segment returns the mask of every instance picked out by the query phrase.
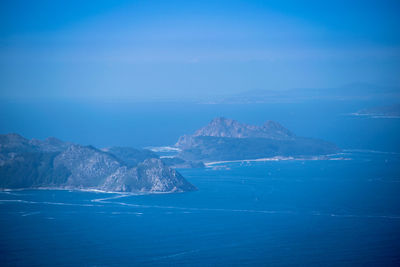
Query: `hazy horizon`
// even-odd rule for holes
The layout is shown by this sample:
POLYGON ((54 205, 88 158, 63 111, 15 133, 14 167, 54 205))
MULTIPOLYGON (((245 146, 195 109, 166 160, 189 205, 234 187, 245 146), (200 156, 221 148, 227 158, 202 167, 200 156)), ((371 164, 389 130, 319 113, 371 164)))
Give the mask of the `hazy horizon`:
POLYGON ((1 0, 0 5, 0 266, 356 266, 400 266, 400 0, 218 0, 1 0))
POLYGON ((381 86, 398 86, 400 82, 400 20, 398 16, 399 6, 398 1, 364 1, 360 2, 334 1, 201 1, 96 1, 96 3, 76 1, 59 2, 43 1, 2 1, 0 11, 1 22, 0 33, 0 70, 1 98, 17 99, 88 99, 101 100, 191 99, 234 94, 251 90, 284 90, 296 88, 334 88, 353 83, 366 83, 381 86))

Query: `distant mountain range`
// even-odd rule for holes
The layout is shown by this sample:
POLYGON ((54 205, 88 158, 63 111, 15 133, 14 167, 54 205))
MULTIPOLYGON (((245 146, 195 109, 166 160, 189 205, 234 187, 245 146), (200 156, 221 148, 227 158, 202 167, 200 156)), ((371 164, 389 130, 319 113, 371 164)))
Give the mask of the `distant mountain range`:
POLYGON ((284 156, 310 156, 331 154, 339 151, 340 149, 330 142, 311 138, 299 137, 278 123, 271 121, 267 121, 263 126, 258 126, 243 124, 231 119, 221 118, 216 118, 204 127, 198 130, 192 135, 187 135, 181 136, 175 146, 181 150, 177 157, 187 160, 197 161, 196 160, 204 161, 252 159, 265 157, 284 156))
POLYGON ((141 192, 145 193, 166 192, 179 192, 197 190, 194 186, 185 180, 180 173, 169 167, 154 153, 150 151, 116 147, 101 150, 91 146, 85 146, 61 141, 55 138, 48 138, 42 141, 35 139, 29 140, 17 134, 0 135, 0 188, 14 189, 19 188, 48 188, 71 189, 91 189, 120 192, 141 192))
POLYGON ((267 103, 295 103, 326 100, 333 101, 354 100, 358 101, 375 100, 389 100, 393 101, 395 99, 400 100, 400 88, 396 86, 382 86, 365 83, 354 83, 334 88, 297 88, 282 90, 267 89, 251 90, 229 95, 216 96, 210 97, 200 102, 204 104, 244 104, 267 103))

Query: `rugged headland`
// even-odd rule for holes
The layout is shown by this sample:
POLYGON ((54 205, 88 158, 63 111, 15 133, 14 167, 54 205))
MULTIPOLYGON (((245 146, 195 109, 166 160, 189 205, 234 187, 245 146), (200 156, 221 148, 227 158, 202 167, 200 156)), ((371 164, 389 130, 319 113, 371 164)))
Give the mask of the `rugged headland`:
POLYGON ((6 189, 31 188, 85 189, 92 189, 117 192, 153 193, 160 192, 180 192, 197 190, 194 186, 185 180, 180 173, 164 164, 158 156, 150 151, 116 147, 101 150, 91 146, 85 146, 61 141, 55 138, 48 138, 42 141, 35 139, 29 140, 17 134, 0 135, 0 188, 6 189))
POLYGON ((241 160, 246 160, 281 156, 285 157, 311 157, 336 153, 341 150, 330 142, 311 138, 299 137, 278 123, 271 120, 260 126, 249 125, 225 118, 216 118, 204 127, 198 130, 192 135, 185 135, 180 137, 174 148, 180 152, 174 156, 161 157, 150 150, 125 147, 115 147, 99 149, 92 146, 86 146, 62 141, 52 137, 44 140, 27 139, 17 134, 10 134, 0 135, 0 188, 7 189, 30 188, 89 189, 117 192, 153 193, 160 192, 180 192, 197 190, 194 186, 185 180, 179 172, 172 168, 195 168, 204 167, 203 162, 241 160))
POLYGON ((273 121, 267 121, 264 125, 258 126, 241 123, 231 119, 220 117, 214 119, 206 126, 198 130, 192 135, 187 135, 181 136, 175 146, 182 151, 176 156, 185 160, 198 161, 241 160, 280 156, 316 156, 337 153, 340 149, 335 145, 329 142, 312 138, 299 137, 278 123, 273 121))

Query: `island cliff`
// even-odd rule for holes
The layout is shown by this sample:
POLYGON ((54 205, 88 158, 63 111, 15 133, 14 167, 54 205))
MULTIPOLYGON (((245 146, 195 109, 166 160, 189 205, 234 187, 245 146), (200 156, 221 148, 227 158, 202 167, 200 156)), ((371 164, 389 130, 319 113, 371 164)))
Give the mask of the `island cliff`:
POLYGON ((41 188, 80 189, 94 189, 107 191, 152 193, 159 192, 180 192, 196 190, 196 188, 188 182, 175 170, 167 166, 154 154, 150 151, 127 148, 113 148, 101 150, 91 146, 84 146, 61 141, 55 138, 49 138, 43 141, 35 139, 29 140, 17 134, 0 135, 0 188, 14 189, 19 188, 41 188))
POLYGON ((232 160, 253 159, 258 158, 280 156, 311 156, 331 154, 339 151, 340 149, 330 142, 312 138, 299 137, 278 123, 273 121, 268 121, 261 126, 257 126, 240 123, 234 120, 224 118, 220 117, 213 120, 206 126, 198 130, 192 135, 185 135, 180 137, 175 146, 182 150, 177 157, 187 160, 197 161, 232 160))

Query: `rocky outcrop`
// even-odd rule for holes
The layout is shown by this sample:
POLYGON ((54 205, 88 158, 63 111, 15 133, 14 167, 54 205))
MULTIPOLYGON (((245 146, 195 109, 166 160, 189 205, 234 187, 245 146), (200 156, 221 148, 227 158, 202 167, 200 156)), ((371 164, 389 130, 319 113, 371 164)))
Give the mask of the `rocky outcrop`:
POLYGON ((196 188, 188 182, 175 170, 168 167, 158 158, 152 158, 151 152, 125 148, 108 149, 103 151, 91 146, 85 146, 63 142, 54 138, 49 138, 43 141, 26 139, 16 134, 0 135, 0 188, 32 188, 45 187, 75 189, 96 189, 108 191, 125 192, 180 192, 196 190, 196 188), (110 152, 117 151, 116 155, 110 152), (120 159, 121 154, 126 156, 120 159))
POLYGON ((251 125, 240 123, 234 120, 220 117, 214 119, 206 126, 196 131, 192 136, 210 136, 217 137, 240 138, 266 138, 282 140, 286 140, 293 139, 294 135, 287 129, 282 126, 278 123, 273 121, 267 121, 264 125, 260 126, 251 125))
POLYGON ((272 121, 268 121, 261 126, 257 126, 240 123, 234 120, 223 118, 216 118, 206 126, 198 130, 192 135, 185 135, 179 138, 175 146, 183 151, 177 156, 185 160, 198 161, 230 160, 251 159, 266 157, 283 156, 309 156, 330 154, 340 151, 334 144, 318 139, 299 137, 278 123, 272 121))
POLYGON ((145 160, 145 159, 152 158, 159 158, 159 155, 149 150, 145 149, 137 149, 129 147, 112 147, 108 148, 104 148, 100 150, 107 152, 114 155, 118 158, 123 161, 123 163, 129 167, 134 167, 145 160))

